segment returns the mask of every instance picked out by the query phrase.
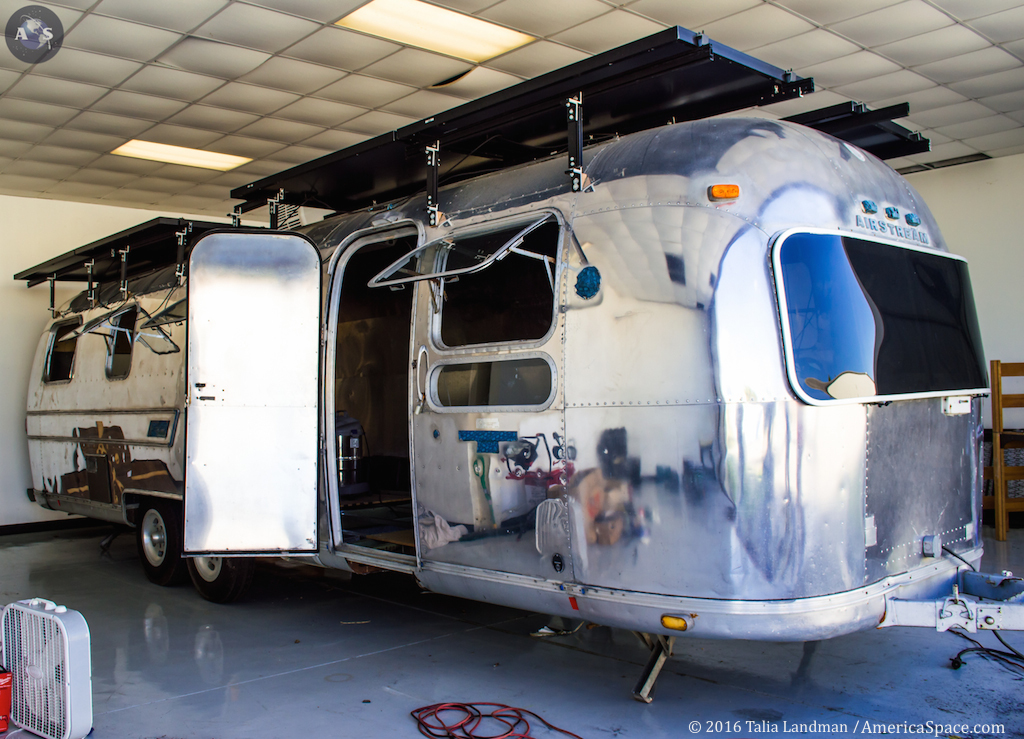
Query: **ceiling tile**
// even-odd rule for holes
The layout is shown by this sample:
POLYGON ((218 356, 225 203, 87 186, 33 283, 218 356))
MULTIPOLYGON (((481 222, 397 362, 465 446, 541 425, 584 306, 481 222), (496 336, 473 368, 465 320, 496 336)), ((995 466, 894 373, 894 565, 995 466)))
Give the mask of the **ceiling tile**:
POLYGON ((20 175, 49 178, 55 180, 61 180, 77 170, 77 166, 72 165, 33 161, 20 159, 5 167, 4 175, 20 175))
POLYGON ((827 61, 852 54, 861 48, 856 45, 839 37, 827 30, 818 29, 757 48, 753 53, 756 58, 782 68, 795 70, 798 74, 805 68, 827 61))
POLYGON ((938 128, 938 132, 953 139, 965 139, 983 136, 1001 132, 1020 127, 1017 122, 1005 116, 999 115, 986 117, 938 128))
POLYGON ((70 181, 113 187, 120 187, 133 180, 136 179, 137 175, 130 173, 119 172, 92 167, 87 169, 82 169, 66 178, 70 181))
POLYGON ((44 145, 36 145, 24 154, 23 158, 31 160, 73 165, 77 167, 83 167, 96 159, 100 154, 84 150, 64 147, 44 145))
POLYGON ((966 97, 944 87, 939 86, 912 93, 896 96, 887 99, 876 101, 876 106, 880 108, 905 102, 909 103, 911 114, 968 101, 966 97))
POLYGON ((159 162, 115 155, 106 154, 95 161, 91 166, 95 169, 99 169, 133 175, 137 177, 151 174, 162 166, 159 162))
POLYGON ((928 163, 965 156, 977 153, 977 150, 961 142, 955 141, 947 144, 943 144, 933 148, 930 152, 914 155, 908 158, 917 163, 928 163))
POLYGON ((192 182, 180 180, 163 178, 156 176, 147 176, 140 180, 138 184, 148 190, 161 192, 171 194, 181 193, 187 191, 192 191, 196 185, 192 182))
POLYGON ((257 160, 236 169, 232 171, 239 174, 245 174, 250 175, 249 182, 269 175, 276 174, 282 170, 279 164, 263 160, 257 160))
POLYGON ((363 73, 376 77, 420 87, 435 85, 472 69, 471 65, 465 62, 418 49, 405 48, 365 68, 363 73))
POLYGON ((195 101, 224 84, 224 80, 156 65, 148 65, 121 85, 121 89, 158 96, 190 101, 195 101))
POLYGON ((310 138, 306 140, 303 144, 333 151, 337 151, 364 141, 369 138, 368 136, 347 131, 335 130, 329 130, 310 138))
POLYGON ((136 118, 160 121, 187 106, 185 102, 120 90, 114 90, 92 106, 93 110, 136 118))
POLYGON ((1023 40, 1001 44, 1001 47, 1019 57, 1024 57, 1024 40, 1023 40))
POLYGON ((114 87, 143 67, 141 63, 124 59, 68 48, 62 48, 61 52, 45 63, 36 67, 35 72, 42 75, 97 84, 107 87, 114 87))
POLYGON ((782 9, 769 5, 763 4, 756 7, 706 25, 703 30, 712 39, 744 51, 812 31, 815 27, 806 21, 782 9))
POLYGON ((992 111, 974 100, 911 114, 910 119, 918 125, 928 128, 937 128, 988 116, 992 111))
MULTIPOLYGON (((1023 124, 1024 124, 1024 107, 1020 110, 1006 113, 1007 116, 1023 124)), ((5 152, 0 152, 1 153, 5 152)))
POLYGON ((56 130, 52 127, 33 123, 14 121, 4 121, 2 125, 3 134, 4 138, 31 143, 38 143, 52 134, 56 130))
POLYGON ((229 82, 203 99, 204 104, 261 114, 267 114, 298 100, 300 96, 293 94, 261 87, 234 82, 229 82))
POLYGON ((1000 112, 1013 112, 1024 110, 1024 89, 994 96, 981 98, 978 102, 995 111, 1000 112))
POLYGON ((322 127, 291 121, 280 120, 272 118, 264 118, 238 131, 240 135, 249 136, 293 144, 323 131, 322 127))
POLYGON ((18 141, 0 138, 0 156, 15 158, 20 156, 31 149, 33 144, 29 142, 18 141))
POLYGON ((77 82, 44 77, 36 75, 28 75, 23 78, 6 93, 7 96, 81 108, 86 108, 96 101, 106 93, 106 89, 101 87, 77 82))
MULTIPOLYGON (((11 98, 0 98, 0 118, 42 124, 55 127, 61 126, 77 114, 77 110, 70 108, 11 98)), ((0 125, 0 136, 3 130, 0 125)))
POLYGON ((15 160, 5 157, 0 156, 0 172, 2 172, 4 167, 5 167, 9 164, 15 160))
POLYGON ((610 7, 599 0, 564 0, 554 3, 549 0, 501 0, 503 1, 475 14, 479 17, 540 37, 549 36, 610 11, 610 7))
POLYGON ((416 119, 380 111, 372 111, 343 124, 346 130, 373 136, 392 131, 415 122, 416 119))
POLYGON ((203 105, 192 105, 167 119, 168 123, 230 133, 257 120, 260 117, 254 114, 203 105))
POLYGON ((225 193, 238 187, 248 184, 253 181, 253 176, 242 173, 238 173, 234 170, 229 172, 219 173, 217 177, 209 180, 209 184, 224 188, 225 193))
POLYGON ((236 135, 227 135, 205 148, 212 151, 257 159, 268 156, 285 147, 282 143, 236 135))
POLYGON ((901 70, 885 75, 834 88, 836 92, 847 96, 851 99, 863 102, 872 102, 923 90, 935 86, 934 82, 910 70, 901 70))
POLYGON ((66 181, 61 181, 49 188, 47 192, 54 195, 58 195, 67 198, 82 198, 90 201, 97 198, 101 198, 113 191, 115 188, 101 185, 66 181))
POLYGON ((65 43, 67 47, 97 52, 140 61, 148 61, 158 56, 181 38, 180 34, 118 19, 88 14, 80 23, 66 33, 65 43))
POLYGON ((159 61, 164 64, 185 70, 230 79, 236 78, 249 72, 272 57, 269 53, 223 43, 203 38, 189 37, 184 39, 160 57, 159 61))
POLYGON ((112 136, 82 131, 75 131, 65 128, 54 132, 46 141, 46 145, 60 146, 102 153, 108 152, 126 142, 126 138, 119 136, 112 136))
POLYGON ((173 2, 141 2, 137 0, 103 0, 92 12, 181 32, 191 31, 221 9, 227 5, 227 0, 173 0, 173 2))
POLYGON ((985 48, 991 48, 991 44, 971 29, 957 24, 874 48, 874 51, 903 65, 912 66, 923 64, 985 48))
POLYGON ((152 176, 170 180, 177 180, 191 182, 207 182, 214 179, 222 173, 219 171, 173 164, 165 164, 158 169, 153 171, 152 176))
POLYGON ((99 199, 106 202, 115 203, 156 205, 166 197, 166 193, 141 189, 123 188, 119 188, 112 193, 99 199))
POLYGON ((319 65, 297 60, 278 57, 274 57, 252 72, 242 77, 241 81, 273 88, 302 93, 310 93, 338 80, 345 75, 345 72, 319 65))
POLYGON ((879 46, 948 26, 954 23, 947 15, 929 5, 923 0, 907 0, 904 2, 844 21, 830 25, 833 30, 866 46, 879 46))
POLYGON ((543 40, 540 40, 488 61, 486 66, 527 78, 531 78, 539 75, 585 59, 588 55, 584 52, 559 44, 543 40))
MULTIPOLYGON (((210 212, 211 202, 209 199, 196 197, 186 194, 172 196, 161 201, 161 208, 167 210, 190 214, 206 212, 210 212)), ((219 208, 215 211, 219 214, 230 212, 230 208, 219 208)))
POLYGON ((657 32, 665 27, 661 24, 622 10, 613 11, 576 26, 553 37, 557 41, 593 53, 598 53, 657 32))
POLYGON ((1011 156, 1024 153, 1024 145, 1020 145, 999 149, 993 150, 986 152, 986 153, 993 157, 1011 156))
MULTIPOLYGON (((286 166, 291 166, 307 162, 333 153, 334 151, 320 148, 304 146, 291 146, 274 153, 270 159, 275 162, 280 162, 286 166)), ((212 184, 221 184, 219 179, 212 184)))
POLYGON ((414 92, 417 88, 409 86, 356 74, 352 74, 329 86, 320 90, 316 93, 317 97, 330 99, 335 101, 373 108, 386 104, 414 92))
POLYGON ((14 84, 20 78, 20 73, 9 70, 0 69, 0 93, 2 93, 14 84))
POLYGON ((1024 66, 1013 69, 960 82, 948 84, 950 88, 968 97, 977 98, 987 97, 1016 91, 1024 89, 1024 66))
MULTIPOLYGON (((970 26, 984 34, 997 43, 1015 41, 1024 38, 1024 4, 1008 10, 974 19, 970 21, 970 26)), ((980 1, 977 5, 985 5, 980 1)))
POLYGON ((196 148, 206 148, 213 142, 222 137, 222 133, 212 131, 162 123, 154 126, 146 131, 140 138, 147 141, 177 146, 196 148))
POLYGON ((286 56, 351 71, 360 69, 402 49, 398 44, 335 27, 326 27, 282 52, 286 56))
POLYGON ((33 177, 18 175, 5 175, 0 175, 0 191, 10 194, 19 195, 24 195, 27 193, 40 193, 57 184, 57 180, 38 177, 33 177))
POLYGON ((475 99, 518 83, 523 81, 518 77, 484 67, 477 67, 465 76, 450 84, 436 87, 436 91, 466 99, 475 99))
POLYGON ((811 20, 825 25, 834 23, 868 13, 901 2, 901 0, 856 0, 856 2, 839 2, 835 0, 780 0, 779 4, 811 20))
POLYGON ((307 18, 325 23, 333 23, 365 3, 367 0, 332 0, 332 2, 325 2, 321 0, 250 0, 253 4, 307 18))
POLYGON ((706 24, 760 5, 762 0, 715 0, 715 2, 680 2, 680 0, 638 0, 629 5, 629 10, 670 26, 679 25, 695 31, 702 31, 706 24))
POLYGON ((1021 66, 1021 62, 1010 54, 997 47, 990 47, 958 56, 951 56, 942 60, 915 67, 914 71, 942 84, 970 79, 1021 66))
MULTIPOLYGON (((948 136, 939 133, 931 129, 925 129, 918 132, 931 142, 932 147, 947 143, 953 140, 948 136)), ((911 130, 917 130, 908 120, 900 122, 911 130)))
POLYGON ((495 4, 496 0, 436 0, 434 4, 441 5, 460 12, 471 14, 495 4))
POLYGON ((961 20, 967 20, 984 15, 988 15, 1019 6, 1021 0, 932 0, 934 4, 949 12, 961 20))
POLYGON ((327 127, 333 127, 352 119, 366 112, 365 108, 314 98, 306 97, 276 112, 275 117, 290 120, 321 125, 327 127))
POLYGON ((383 110, 401 115, 410 117, 416 120, 423 119, 449 109, 465 103, 464 99, 426 90, 422 90, 383 106, 383 110))
POLYGON ((196 36, 204 37, 270 52, 276 52, 289 46, 318 29, 318 23, 262 8, 234 3, 195 31, 196 36))
POLYGON ((802 69, 801 74, 806 77, 813 77, 817 86, 822 87, 832 88, 858 81, 895 72, 901 70, 900 66, 869 51, 861 51, 850 55, 802 69))
POLYGON ((976 137, 965 139, 964 143, 983 152, 989 152, 1010 147, 1024 145, 1024 128, 1018 127, 1014 129, 976 137))
POLYGON ((195 196, 211 198, 226 198, 228 194, 223 187, 210 184, 205 184, 192 187, 187 194, 195 196))

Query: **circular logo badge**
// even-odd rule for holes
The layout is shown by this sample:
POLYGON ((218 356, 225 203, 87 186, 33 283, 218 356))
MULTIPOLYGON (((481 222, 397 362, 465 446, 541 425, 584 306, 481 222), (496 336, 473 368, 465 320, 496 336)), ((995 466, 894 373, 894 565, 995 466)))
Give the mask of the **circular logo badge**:
POLYGON ((35 5, 24 7, 14 13, 7 22, 5 33, 8 49, 18 59, 31 65, 46 61, 54 56, 60 48, 63 40, 64 30, 60 20, 54 12, 45 7, 35 5))

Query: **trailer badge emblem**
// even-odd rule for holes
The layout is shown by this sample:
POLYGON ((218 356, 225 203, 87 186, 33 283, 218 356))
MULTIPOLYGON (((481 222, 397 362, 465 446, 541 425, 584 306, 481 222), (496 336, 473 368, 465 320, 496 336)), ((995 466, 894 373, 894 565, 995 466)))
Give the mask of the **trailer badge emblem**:
POLYGON ((564 561, 562 555, 559 553, 555 553, 552 558, 552 565, 554 569, 557 573, 561 573, 564 568, 564 561))
POLYGON ((597 267, 591 265, 582 269, 578 275, 575 286, 575 291, 581 298, 589 300, 595 296, 600 291, 601 276, 597 267))
POLYGON ((18 60, 30 64, 42 63, 52 58, 60 49, 63 41, 64 31, 61 21, 52 10, 41 6, 34 5, 24 7, 16 11, 9 19, 6 25, 5 32, 8 49, 18 60))

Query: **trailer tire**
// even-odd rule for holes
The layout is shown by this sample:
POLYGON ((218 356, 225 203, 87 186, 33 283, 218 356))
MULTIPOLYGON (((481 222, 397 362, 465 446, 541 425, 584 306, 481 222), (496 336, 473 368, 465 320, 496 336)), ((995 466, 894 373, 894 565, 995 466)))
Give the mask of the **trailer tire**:
POLYGON ((163 586, 178 584, 184 581, 186 570, 185 563, 181 555, 182 549, 182 519, 181 504, 174 501, 158 499, 144 499, 139 507, 140 515, 136 520, 136 540, 139 557, 146 575, 151 582, 163 586))
POLYGON ((247 591, 252 581, 256 562, 252 558, 240 557, 195 557, 187 559, 187 568, 195 588, 203 598, 211 602, 224 604, 236 601, 247 591))

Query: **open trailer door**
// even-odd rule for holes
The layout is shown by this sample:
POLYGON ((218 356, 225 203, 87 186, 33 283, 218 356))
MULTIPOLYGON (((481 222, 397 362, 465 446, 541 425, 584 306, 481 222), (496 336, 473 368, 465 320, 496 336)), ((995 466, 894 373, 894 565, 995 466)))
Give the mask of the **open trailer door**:
POLYGON ((317 550, 317 481, 321 258, 312 243, 302 235, 234 230, 209 233, 198 241, 191 254, 189 267, 184 552, 191 554, 219 555, 313 553, 317 550))

